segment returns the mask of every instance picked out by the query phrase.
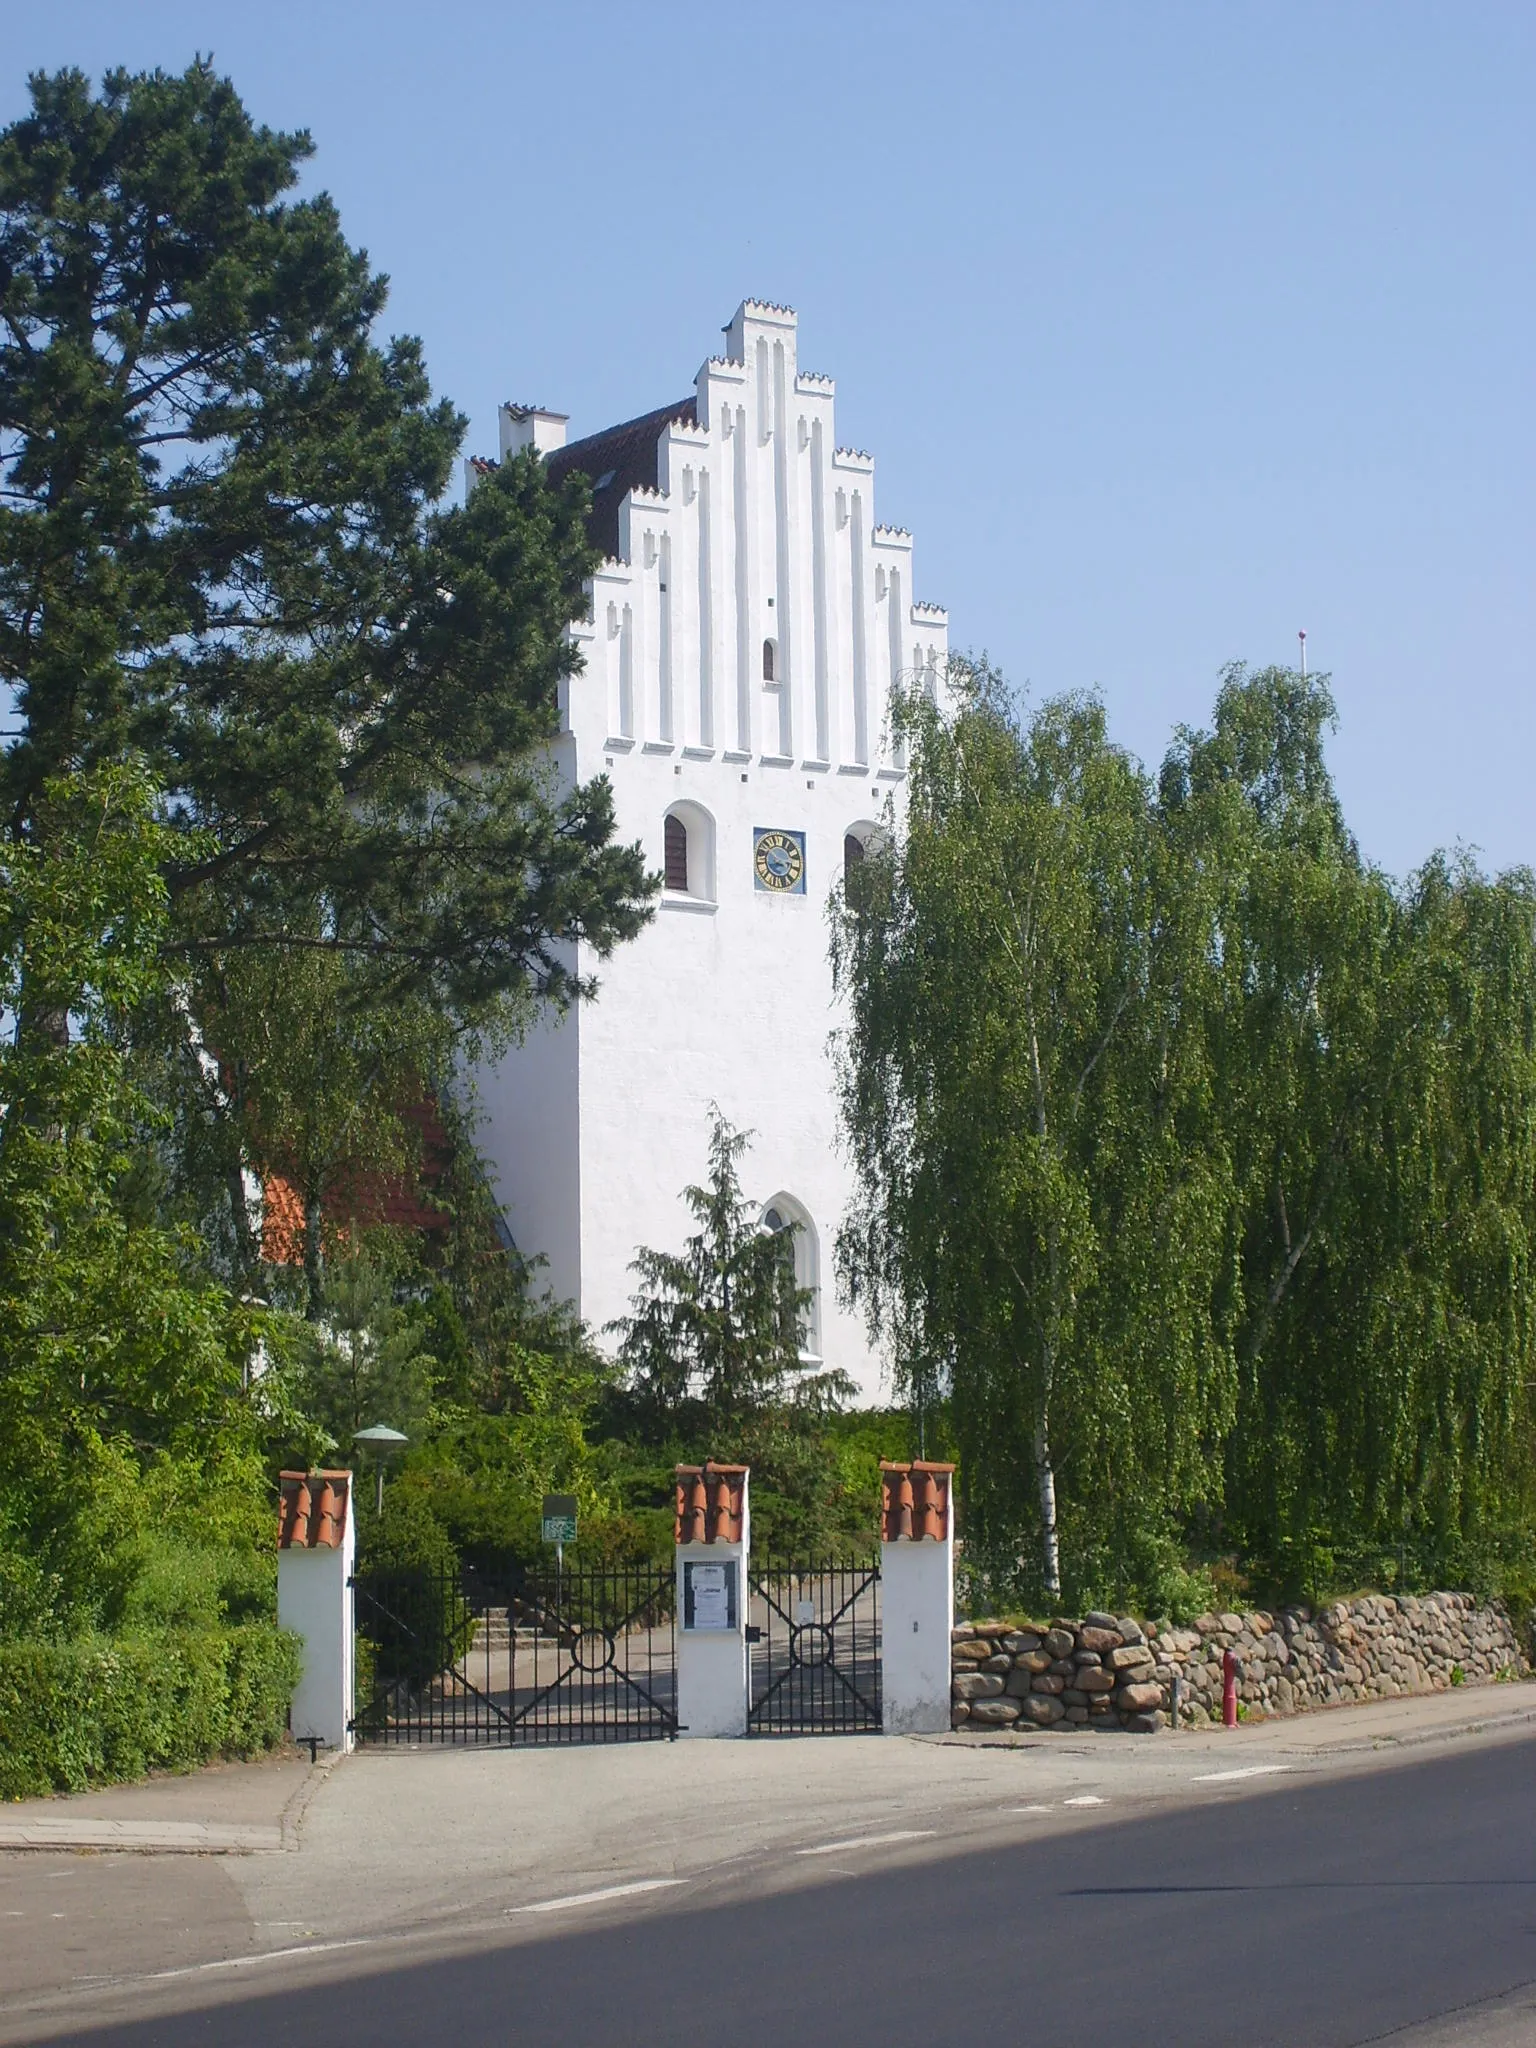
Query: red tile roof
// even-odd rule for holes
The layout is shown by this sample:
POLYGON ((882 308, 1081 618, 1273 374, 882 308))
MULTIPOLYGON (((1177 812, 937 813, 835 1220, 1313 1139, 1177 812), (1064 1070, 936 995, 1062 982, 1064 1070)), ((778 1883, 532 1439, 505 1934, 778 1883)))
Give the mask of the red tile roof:
POLYGON ((882 1461, 882 1540, 945 1540, 950 1533, 952 1464, 922 1460, 906 1462, 882 1461))
MULTIPOLYGON (((448 1228, 449 1217, 427 1199, 445 1174, 451 1147, 435 1101, 428 1097, 402 1112, 406 1122, 416 1125, 420 1148, 419 1168, 409 1176, 364 1173, 336 1188, 325 1202, 326 1221, 333 1224, 386 1225, 408 1231, 442 1233, 448 1228)), ((304 1257, 305 1217, 301 1195, 288 1177, 273 1170, 263 1180, 261 1256, 267 1263, 299 1265, 304 1257)))
POLYGON ((741 1542, 743 1531, 746 1486, 749 1468, 743 1465, 725 1465, 708 1462, 702 1466, 678 1465, 676 1471, 675 1541, 679 1543, 741 1542))
POLYGON ((626 494, 638 487, 658 489, 658 445, 661 434, 673 420, 696 424, 696 398, 690 397, 551 452, 546 459, 546 471, 553 482, 576 470, 584 473, 592 482, 592 508, 587 521, 589 537, 608 559, 619 557, 619 507, 626 494))
POLYGON ((309 1473, 284 1472, 279 1476, 280 1498, 278 1533, 278 1549, 339 1548, 343 1542, 351 1481, 350 1472, 329 1470, 309 1473))

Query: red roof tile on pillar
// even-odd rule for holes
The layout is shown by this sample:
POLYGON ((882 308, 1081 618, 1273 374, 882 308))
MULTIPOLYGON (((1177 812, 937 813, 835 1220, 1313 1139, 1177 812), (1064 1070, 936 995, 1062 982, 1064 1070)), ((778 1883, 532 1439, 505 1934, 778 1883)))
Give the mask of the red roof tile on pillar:
POLYGON ((351 1473, 343 1470, 307 1473, 287 1472, 280 1474, 279 1549, 340 1548, 344 1537, 351 1473))
POLYGON ((676 1472, 675 1542, 679 1543, 741 1542, 743 1531, 747 1466, 707 1463, 703 1466, 677 1465, 676 1472))
POLYGON ((951 1480, 954 1464, 923 1460, 900 1462, 882 1460, 882 1540, 889 1542, 901 1540, 945 1540, 950 1532, 951 1480))

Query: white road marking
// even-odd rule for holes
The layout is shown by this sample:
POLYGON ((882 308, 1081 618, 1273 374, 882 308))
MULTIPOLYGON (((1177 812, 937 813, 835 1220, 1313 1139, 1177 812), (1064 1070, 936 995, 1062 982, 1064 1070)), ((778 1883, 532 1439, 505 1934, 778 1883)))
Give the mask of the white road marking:
POLYGON ((801 1856, 816 1856, 920 1839, 930 1838, 935 1831, 907 1829, 861 1838, 846 1838, 794 1852, 801 1856))
POLYGON ((1050 1808, 1045 1805, 1024 1805, 1009 1810, 1015 1814, 1037 1814, 1049 1812, 1050 1808))
POLYGON ((1066 1800, 1062 1803, 1067 1807, 1096 1807, 1107 1803, 1104 1799, 1096 1795, 1080 1795, 1066 1800))
POLYGON ((1227 1782, 1289 1772, 1292 1766, 1276 1765, 1257 1765, 1195 1776, 1190 1782, 1197 1783, 1227 1782))
POLYGON ((569 1895, 508 1910, 509 1915, 540 1913, 579 1907, 684 1884, 686 1879, 657 1879, 634 1881, 574 1895, 569 1895))
POLYGON ((305 1944, 150 1973, 138 1979, 117 1979, 105 1977, 98 1981, 102 1984, 137 1981, 164 1981, 216 1971, 242 1968, 275 1960, 326 1953, 371 1945, 366 1937, 305 1944))

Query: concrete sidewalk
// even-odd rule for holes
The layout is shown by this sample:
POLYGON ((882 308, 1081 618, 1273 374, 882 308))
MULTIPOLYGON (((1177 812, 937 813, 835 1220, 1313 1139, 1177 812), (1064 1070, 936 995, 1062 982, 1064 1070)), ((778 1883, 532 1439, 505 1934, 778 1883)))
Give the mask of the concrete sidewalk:
POLYGON ((104 1850, 193 1854, 247 1854, 296 1847, 302 1812, 325 1775, 327 1764, 311 1767, 307 1752, 285 1748, 253 1763, 220 1763, 183 1775, 160 1775, 138 1783, 0 1805, 0 1850, 104 1850))

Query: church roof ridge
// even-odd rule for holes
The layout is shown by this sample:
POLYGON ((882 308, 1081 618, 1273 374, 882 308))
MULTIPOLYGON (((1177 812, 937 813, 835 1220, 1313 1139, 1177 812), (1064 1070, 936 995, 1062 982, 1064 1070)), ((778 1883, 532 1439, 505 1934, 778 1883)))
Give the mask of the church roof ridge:
POLYGON ((697 424, 697 400, 694 394, 551 451, 545 469, 554 482, 577 470, 591 479, 593 505, 588 520, 588 534, 607 559, 620 560, 619 508, 626 496, 639 486, 655 493, 659 479, 658 452, 661 434, 679 422, 691 427, 697 424))

